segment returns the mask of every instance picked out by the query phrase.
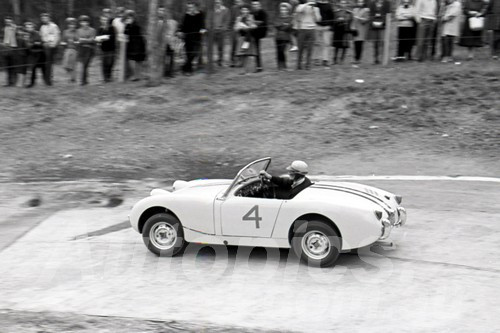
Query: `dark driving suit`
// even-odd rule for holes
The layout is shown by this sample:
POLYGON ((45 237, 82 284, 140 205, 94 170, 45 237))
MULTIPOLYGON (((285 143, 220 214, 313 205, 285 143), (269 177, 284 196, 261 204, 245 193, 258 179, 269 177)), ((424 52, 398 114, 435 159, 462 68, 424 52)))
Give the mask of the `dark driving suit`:
POLYGON ((276 198, 285 200, 294 198, 300 192, 311 185, 312 183, 307 177, 303 177, 305 178, 303 182, 295 187, 292 187, 294 182, 293 180, 287 177, 279 177, 273 176, 270 181, 274 184, 278 186, 276 193, 276 198))

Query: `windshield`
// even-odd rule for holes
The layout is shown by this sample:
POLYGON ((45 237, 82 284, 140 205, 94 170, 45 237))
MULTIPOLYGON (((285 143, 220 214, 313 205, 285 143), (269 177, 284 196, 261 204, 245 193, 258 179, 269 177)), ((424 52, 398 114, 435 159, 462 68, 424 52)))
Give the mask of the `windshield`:
POLYGON ((271 162, 271 157, 261 159, 257 160, 249 164, 240 170, 235 178, 233 182, 224 195, 225 198, 230 192, 234 186, 249 179, 253 178, 257 178, 261 170, 267 170, 271 162))

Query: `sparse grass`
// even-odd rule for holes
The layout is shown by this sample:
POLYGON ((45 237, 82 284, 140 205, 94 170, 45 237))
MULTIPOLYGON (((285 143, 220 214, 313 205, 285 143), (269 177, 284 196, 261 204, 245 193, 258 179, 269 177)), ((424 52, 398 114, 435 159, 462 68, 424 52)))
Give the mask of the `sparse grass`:
POLYGON ((318 67, 310 71, 276 72, 268 69, 262 74, 242 76, 232 69, 225 69, 210 77, 200 74, 190 78, 178 77, 157 88, 146 88, 143 83, 93 85, 83 88, 57 83, 53 88, 38 87, 29 91, 21 89, 2 90, 0 102, 0 171, 4 179, 142 178, 146 177, 169 178, 229 177, 243 164, 254 158, 270 155, 276 158, 275 165, 283 165, 291 159, 302 158, 318 165, 316 169, 326 173, 369 173, 386 159, 395 161, 388 170, 386 163, 380 172, 413 172, 408 167, 415 155, 439 159, 439 163, 428 163, 417 172, 439 173, 440 164, 466 159, 482 166, 480 170, 456 163, 448 168, 458 168, 457 174, 494 174, 499 159, 500 99, 498 95, 498 63, 484 60, 459 66, 428 63, 395 64, 385 68, 367 65, 357 69, 346 65, 327 70, 318 67), (365 82, 361 84, 354 81, 361 77, 365 82), (70 160, 63 157, 72 154, 70 160), (363 163, 365 159, 375 162, 363 163))

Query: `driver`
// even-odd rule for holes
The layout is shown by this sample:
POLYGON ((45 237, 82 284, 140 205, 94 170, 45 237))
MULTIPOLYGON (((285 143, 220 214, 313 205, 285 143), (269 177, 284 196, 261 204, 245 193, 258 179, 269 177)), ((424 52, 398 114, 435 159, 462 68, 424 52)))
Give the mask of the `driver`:
POLYGON ((294 161, 291 165, 286 168, 288 172, 288 176, 279 177, 273 176, 265 171, 264 170, 260 171, 260 177, 270 182, 278 187, 277 196, 275 196, 279 199, 291 199, 294 197, 304 189, 308 187, 312 184, 310 180, 305 176, 308 174, 308 166, 305 162, 301 161, 294 161))

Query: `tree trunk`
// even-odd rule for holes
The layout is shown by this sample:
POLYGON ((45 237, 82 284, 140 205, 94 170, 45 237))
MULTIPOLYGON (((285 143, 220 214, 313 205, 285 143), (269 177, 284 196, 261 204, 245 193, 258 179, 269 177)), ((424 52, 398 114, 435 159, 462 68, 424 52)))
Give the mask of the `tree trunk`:
MULTIPOLYGON (((159 24, 158 15, 159 0, 150 0, 149 4, 148 27, 148 69, 149 73, 147 86, 157 86, 161 84, 164 71, 164 59, 167 39, 165 37, 167 26, 165 18, 162 24, 159 24)), ((163 0, 162 4, 164 7, 167 1, 163 0)))
POLYGON ((15 21, 17 23, 22 23, 20 22, 21 14, 21 1, 19 0, 11 0, 11 4, 12 4, 15 21))

